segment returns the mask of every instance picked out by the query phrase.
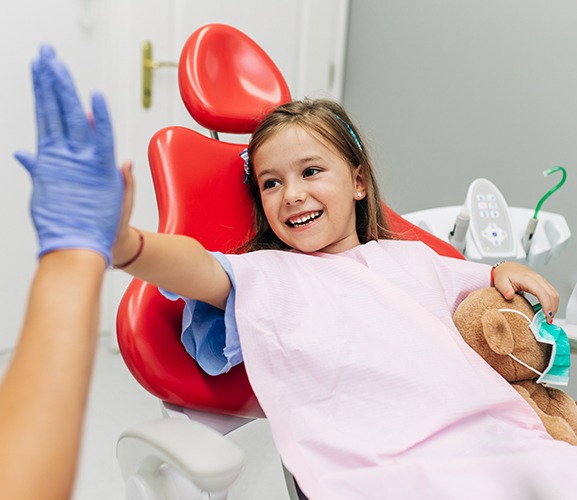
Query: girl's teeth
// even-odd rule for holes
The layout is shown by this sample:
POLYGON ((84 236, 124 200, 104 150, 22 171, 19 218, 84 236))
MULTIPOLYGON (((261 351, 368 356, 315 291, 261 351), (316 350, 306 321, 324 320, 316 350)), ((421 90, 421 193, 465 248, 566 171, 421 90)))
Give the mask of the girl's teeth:
POLYGON ((289 220, 289 223, 294 226, 301 225, 311 221, 315 219, 319 216, 321 212, 315 212, 307 216, 289 220))

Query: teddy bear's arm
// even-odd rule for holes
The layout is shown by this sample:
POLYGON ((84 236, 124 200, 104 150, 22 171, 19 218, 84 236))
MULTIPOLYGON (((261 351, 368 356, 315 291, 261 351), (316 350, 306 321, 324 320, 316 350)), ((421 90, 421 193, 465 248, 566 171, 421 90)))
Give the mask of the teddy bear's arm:
POLYGON ((565 441, 573 445, 577 445, 577 406, 573 400, 565 393, 557 389, 547 388, 532 381, 527 381, 511 384, 528 403, 538 415, 543 423, 548 433, 555 439, 565 441))

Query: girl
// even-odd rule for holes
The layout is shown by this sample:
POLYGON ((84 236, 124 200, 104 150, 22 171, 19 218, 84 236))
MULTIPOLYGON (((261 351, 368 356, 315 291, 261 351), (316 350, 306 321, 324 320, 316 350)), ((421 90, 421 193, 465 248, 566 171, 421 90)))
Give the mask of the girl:
MULTIPOLYGON (((215 375, 244 359, 251 384, 269 420, 282 460, 310 499, 425 498, 522 498, 544 494, 567 498, 573 488, 559 478, 559 469, 577 464, 577 452, 567 444, 551 440, 535 413, 517 393, 463 342, 451 319, 457 304, 472 290, 493 285, 507 298, 525 290, 538 297, 551 321, 558 307, 558 294, 547 281, 521 264, 507 263, 493 267, 439 256, 421 243, 395 240, 382 215, 373 170, 361 137, 340 104, 321 100, 284 104, 263 120, 250 141, 245 169, 256 209, 255 236, 246 246, 248 253, 228 256, 208 253, 192 238, 139 232, 123 222, 113 252, 113 262, 126 262, 125 270, 185 298, 184 340, 203 368, 215 375), (224 315, 225 332, 205 327, 224 315), (556 482, 545 481, 551 472, 557 472, 556 482), (202 308, 199 301, 215 306, 202 308)), ((133 181, 127 177, 128 215, 133 181)))

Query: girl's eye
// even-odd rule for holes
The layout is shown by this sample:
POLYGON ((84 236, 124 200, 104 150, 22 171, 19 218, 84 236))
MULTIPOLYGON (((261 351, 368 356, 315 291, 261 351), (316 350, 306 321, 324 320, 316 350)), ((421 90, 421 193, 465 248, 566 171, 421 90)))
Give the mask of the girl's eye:
POLYGON ((262 189, 264 190, 273 188, 274 187, 280 184, 279 181, 270 179, 272 180, 268 180, 264 181, 262 189))
POLYGON ((310 168, 306 168, 303 174, 304 177, 308 177, 313 176, 319 173, 320 171, 320 169, 315 167, 308 167, 310 168))

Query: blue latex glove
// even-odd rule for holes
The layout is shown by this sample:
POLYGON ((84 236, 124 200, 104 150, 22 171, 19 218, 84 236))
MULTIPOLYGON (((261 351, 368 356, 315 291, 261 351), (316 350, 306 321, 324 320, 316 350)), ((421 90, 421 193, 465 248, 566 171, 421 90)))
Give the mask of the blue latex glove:
POLYGON ((121 213, 123 190, 122 174, 115 164, 113 132, 106 104, 102 95, 94 94, 92 100, 93 124, 84 112, 68 69, 56 58, 53 48, 42 45, 39 58, 33 62, 32 73, 35 101, 38 141, 38 155, 20 151, 15 153, 15 157, 30 173, 33 185, 31 204, 31 214, 38 236, 40 248, 39 256, 54 250, 78 248, 90 249, 101 253, 109 265, 111 260, 111 248, 115 239, 121 213))

